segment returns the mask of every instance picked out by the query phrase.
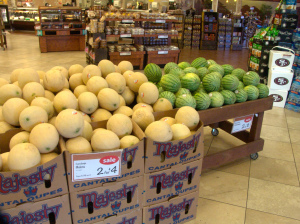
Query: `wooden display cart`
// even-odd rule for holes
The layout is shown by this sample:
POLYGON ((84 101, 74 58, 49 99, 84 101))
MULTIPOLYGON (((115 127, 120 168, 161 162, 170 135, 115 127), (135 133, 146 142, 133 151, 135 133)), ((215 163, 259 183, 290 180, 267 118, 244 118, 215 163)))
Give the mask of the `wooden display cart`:
POLYGON ((147 54, 147 64, 151 63, 160 64, 166 64, 169 62, 171 62, 178 63, 180 50, 170 50, 168 51, 148 51, 147 54))
POLYGON ((137 51, 135 52, 109 52, 109 56, 110 60, 111 61, 115 64, 119 64, 120 62, 126 60, 124 61, 129 61, 131 62, 133 66, 138 66, 141 71, 143 69, 143 65, 144 59, 145 51, 137 51))

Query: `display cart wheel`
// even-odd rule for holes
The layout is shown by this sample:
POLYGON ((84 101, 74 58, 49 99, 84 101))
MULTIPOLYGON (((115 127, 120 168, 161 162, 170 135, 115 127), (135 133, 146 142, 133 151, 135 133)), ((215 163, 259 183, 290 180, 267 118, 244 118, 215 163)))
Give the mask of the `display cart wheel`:
POLYGON ((258 153, 254 153, 250 155, 250 157, 252 160, 256 160, 258 157, 258 153))
POLYGON ((211 132, 211 133, 213 136, 217 136, 219 133, 218 129, 214 128, 213 128, 211 132))

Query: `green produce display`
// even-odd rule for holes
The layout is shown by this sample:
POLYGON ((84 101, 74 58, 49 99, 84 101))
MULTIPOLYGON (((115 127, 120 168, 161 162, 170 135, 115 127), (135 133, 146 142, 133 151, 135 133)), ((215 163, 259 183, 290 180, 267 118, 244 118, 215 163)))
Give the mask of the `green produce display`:
POLYGON ((148 79, 148 81, 150 81, 154 83, 155 83, 159 82, 162 76, 162 72, 159 66, 153 63, 151 63, 147 65, 144 70, 144 73, 148 79))

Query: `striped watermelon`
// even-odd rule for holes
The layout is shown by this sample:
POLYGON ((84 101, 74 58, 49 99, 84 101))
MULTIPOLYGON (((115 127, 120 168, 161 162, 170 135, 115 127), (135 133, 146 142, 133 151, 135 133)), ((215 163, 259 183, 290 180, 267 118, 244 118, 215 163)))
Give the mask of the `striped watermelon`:
POLYGON ((221 107, 224 103, 224 99, 223 95, 219 92, 213 91, 215 92, 211 92, 208 94, 211 99, 211 103, 210 106, 213 107, 221 107))
POLYGON ((239 81, 239 84, 237 89, 243 88, 242 89, 246 86, 244 86, 243 82, 239 81))
POLYGON ((201 83, 197 90, 193 92, 193 96, 197 93, 201 93, 204 92, 202 93, 207 93, 202 84, 203 83, 201 83))
POLYGON ((191 94, 190 90, 185 88, 181 88, 176 92, 175 96, 178 97, 181 95, 186 94, 191 94))
POLYGON ((164 66, 164 72, 165 74, 169 74, 171 70, 171 69, 176 68, 179 66, 177 64, 173 62, 170 62, 168 63, 164 66))
POLYGON ((237 89, 239 84, 239 81, 237 77, 233 75, 226 75, 228 76, 224 76, 221 82, 222 85, 225 90, 228 90, 233 91, 237 89))
POLYGON ((193 108, 196 108, 196 101, 192 95, 188 94, 184 94, 182 95, 177 98, 176 99, 175 103, 175 107, 178 108, 185 106, 189 106, 193 108))
POLYGON ((208 108, 209 108, 209 107, 211 103, 211 99, 208 95, 207 93, 199 92, 195 94, 194 97, 196 101, 196 109, 199 110, 204 110, 208 108))
POLYGON ((208 73, 216 76, 221 80, 222 80, 222 75, 218 72, 211 72, 213 73, 208 73))
POLYGON ((248 96, 246 91, 243 89, 236 89, 238 90, 234 90, 236 91, 234 92, 236 96, 236 103, 239 103, 247 101, 248 96))
POLYGON ((187 74, 181 78, 181 86, 184 88, 186 88, 190 90, 190 91, 194 91, 198 89, 199 86, 201 81, 200 82, 200 78, 195 74, 193 73, 189 73, 187 74))
POLYGON ((231 74, 234 69, 234 67, 233 66, 228 64, 226 64, 222 65, 222 66, 224 70, 224 75, 226 75, 231 74))
POLYGON ((259 90, 256 86, 252 85, 247 85, 249 86, 244 87, 244 89, 247 93, 248 97, 247 100, 254 100, 258 99, 259 94, 259 90))
POLYGON ((178 67, 182 69, 183 70, 188 67, 193 67, 187 62, 182 62, 178 64, 178 67))
POLYGON ((199 73, 197 69, 193 67, 188 67, 183 70, 185 74, 192 73, 197 74, 195 75, 199 76, 199 73))
POLYGON ((161 68, 157 65, 153 63, 151 63, 147 65, 144 70, 144 73, 148 79, 148 81, 152 81, 151 82, 155 83, 159 82, 162 76, 162 73, 161 68))
POLYGON ((164 90, 162 87, 158 87, 159 94, 165 91, 164 90))
POLYGON ((175 94, 169 91, 165 91, 159 94, 159 98, 164 98, 170 101, 173 107, 174 107, 175 102, 176 98, 175 94))
POLYGON ((239 68, 235 69, 234 69, 231 74, 236 76, 240 81, 243 81, 243 77, 246 73, 243 69, 239 68))
POLYGON ((214 60, 210 59, 206 61, 208 62, 206 63, 208 63, 206 67, 209 67, 211 65, 217 64, 214 60))
POLYGON ((205 67, 201 67, 197 69, 198 71, 199 77, 201 80, 202 81, 205 75, 209 73, 208 69, 205 67))
POLYGON ((230 105, 235 103, 236 101, 236 97, 235 93, 229 90, 222 90, 220 93, 223 95, 224 99, 224 104, 226 105, 230 105))
POLYGON ((223 87, 221 83, 219 90, 218 91, 220 92, 225 89, 223 87))
POLYGON ((172 68, 170 72, 170 74, 172 74, 180 78, 185 75, 184 71, 178 67, 174 68, 172 68))
POLYGON ((181 86, 180 79, 176 76, 171 74, 167 74, 162 77, 160 82, 163 89, 167 91, 174 92, 174 93, 178 91, 181 86))
POLYGON ((260 81, 260 77, 259 76, 256 72, 250 71, 248 71, 243 77, 243 82, 245 85, 246 86, 251 85, 256 86, 258 85, 260 81))
POLYGON ((208 64, 206 59, 202 57, 197 57, 199 58, 194 59, 192 63, 191 62, 191 66, 197 69, 202 67, 206 67, 208 64))
POLYGON ((259 97, 257 98, 263 98, 268 97, 269 93, 269 89, 267 85, 263 84, 258 84, 257 87, 259 91, 259 97))
POLYGON ((214 65, 211 65, 208 67, 209 73, 215 72, 219 72, 223 77, 224 75, 224 68, 220 65, 216 64, 212 64, 214 65))
POLYGON ((219 77, 216 77, 218 76, 211 74, 206 75, 203 79, 203 82, 202 82, 204 89, 208 92, 218 91, 219 90, 221 81, 220 81, 219 77))

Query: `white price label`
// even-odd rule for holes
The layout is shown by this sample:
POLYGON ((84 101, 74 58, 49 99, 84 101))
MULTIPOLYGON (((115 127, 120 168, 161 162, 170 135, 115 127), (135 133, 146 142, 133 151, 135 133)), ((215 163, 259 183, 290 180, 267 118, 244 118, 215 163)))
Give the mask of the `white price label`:
POLYGON ((192 30, 192 27, 188 27, 188 30, 192 30))
POLYGON ((131 52, 120 52, 120 56, 130 56, 131 54, 131 52))
POLYGON ((107 178, 116 177, 120 176, 121 172, 121 158, 122 150, 113 150, 115 151, 110 151, 99 153, 77 154, 72 154, 72 182, 80 181, 84 181, 94 179, 100 179, 107 178))
POLYGON ((40 30, 41 28, 41 26, 35 26, 35 30, 40 30))
POLYGON ((158 35, 158 38, 162 39, 163 38, 168 38, 168 35, 158 35))
POLYGON ((124 19, 123 18, 122 23, 133 23, 135 21, 132 20, 124 19))
POLYGON ((64 25, 64 29, 69 29, 69 25, 64 25))
POLYGON ((253 114, 249 115, 247 115, 242 117, 236 118, 235 117, 234 122, 233 124, 231 133, 234 133, 246 130, 250 128, 251 128, 253 119, 253 114))
POLYGON ((131 37, 131 34, 121 34, 120 37, 123 38, 127 37, 131 37))
POLYGON ((168 54, 168 51, 158 51, 158 54, 168 54))
POLYGON ((165 23, 167 21, 165 20, 156 20, 156 23, 165 23))

